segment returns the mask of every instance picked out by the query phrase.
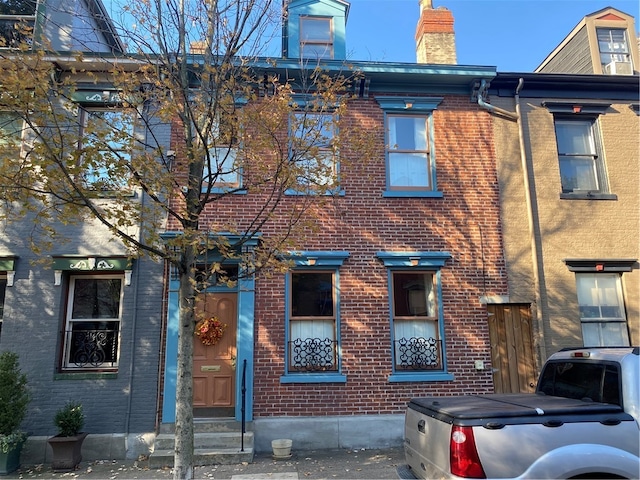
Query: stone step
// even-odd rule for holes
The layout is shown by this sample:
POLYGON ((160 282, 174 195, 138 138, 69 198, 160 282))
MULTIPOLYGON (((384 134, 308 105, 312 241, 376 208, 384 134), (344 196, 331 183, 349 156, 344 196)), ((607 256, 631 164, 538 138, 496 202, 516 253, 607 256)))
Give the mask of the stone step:
MULTIPOLYGON (((252 447, 245 446, 244 452, 238 448, 194 449, 193 466, 220 465, 226 465, 246 463, 252 463, 254 452, 252 447)), ((170 449, 168 450, 155 450, 149 457, 148 462, 149 468, 155 468, 172 467, 174 463, 174 451, 170 449)))
MULTIPOLYGON (((219 432, 237 432, 241 431, 242 426, 241 422, 231 419, 221 418, 223 419, 194 419, 194 433, 219 432)), ((160 425, 159 433, 173 434, 175 431, 175 424, 171 423, 164 423, 160 425)), ((253 431, 253 426, 252 422, 246 422, 245 427, 245 431, 253 431)))
MULTIPOLYGON (((242 444, 242 433, 238 431, 236 432, 220 432, 194 433, 194 449, 206 448, 210 449, 223 448, 240 448, 242 444)), ((174 434, 166 433, 161 433, 156 436, 154 444, 154 450, 172 450, 174 447, 175 438, 174 434)), ((244 435, 244 446, 253 447, 254 440, 254 436, 253 432, 246 432, 244 435)))

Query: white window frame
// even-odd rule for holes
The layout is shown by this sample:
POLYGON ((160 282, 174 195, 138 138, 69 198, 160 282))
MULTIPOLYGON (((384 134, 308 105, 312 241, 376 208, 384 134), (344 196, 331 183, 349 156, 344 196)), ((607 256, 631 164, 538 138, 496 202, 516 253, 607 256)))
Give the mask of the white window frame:
MULTIPOLYGON (((120 166, 122 161, 130 161, 131 159, 136 121, 136 110, 132 108, 128 108, 117 106, 78 105, 79 143, 78 145, 81 149, 91 145, 91 140, 87 141, 88 136, 87 129, 92 113, 105 112, 120 113, 124 115, 130 115, 130 123, 128 132, 124 132, 125 138, 122 143, 111 145, 111 142, 103 142, 112 134, 118 135, 123 132, 122 128, 114 128, 107 124, 107 133, 99 139, 98 143, 104 143, 104 147, 98 151, 103 152, 105 157, 110 156, 116 159, 116 163, 120 166)), ((92 172, 83 169, 83 177, 88 187, 97 190, 119 190, 124 189, 128 186, 129 174, 125 178, 115 179, 109 174, 108 169, 103 168, 104 172, 100 171, 92 172), (105 185, 116 188, 106 188, 98 186, 104 180, 105 185)))
POLYGON ((63 338, 62 371, 84 371, 91 370, 112 371, 117 370, 119 364, 120 352, 120 343, 125 277, 123 274, 111 274, 107 275, 70 275, 65 320, 65 325, 63 333, 63 338), (73 318, 73 310, 76 282, 78 280, 120 280, 120 286, 118 312, 117 317, 83 318, 73 318), (71 358, 73 335, 74 330, 73 325, 81 323, 96 323, 115 324, 116 328, 98 328, 94 330, 115 331, 113 339, 111 341, 116 343, 115 351, 110 352, 115 357, 110 361, 97 362, 95 357, 88 359, 82 358, 80 362, 76 362, 71 358))
POLYGON ((631 63, 631 56, 629 50, 629 43, 626 29, 620 28, 596 27, 596 34, 601 64, 604 72, 605 66, 613 62, 631 63), (623 38, 614 38, 614 33, 621 34, 623 38))
POLYGON ((620 273, 576 273, 576 284, 577 298, 583 338, 584 347, 603 346, 630 346, 630 342, 620 273))

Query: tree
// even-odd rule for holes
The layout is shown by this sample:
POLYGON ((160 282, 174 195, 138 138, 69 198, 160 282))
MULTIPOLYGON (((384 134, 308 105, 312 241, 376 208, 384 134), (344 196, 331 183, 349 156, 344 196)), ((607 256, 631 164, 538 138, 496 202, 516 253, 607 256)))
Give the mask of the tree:
MULTIPOLYGON (((89 51, 57 55, 27 43, 1 53, 2 87, 0 122, 0 185, 5 207, 1 218, 11 222, 29 215, 34 219, 33 250, 45 251, 64 239, 60 225, 77 225, 88 219, 109 232, 134 258, 145 254, 170 264, 179 274, 180 317, 174 478, 192 478, 193 468, 192 360, 197 296, 212 281, 237 282, 223 268, 224 259, 240 260, 242 275, 261 275, 286 269, 288 264, 281 254, 303 245, 306 235, 317 228, 316 219, 340 187, 336 152, 357 149, 365 159, 370 143, 365 133, 340 124, 354 72, 325 72, 318 63, 300 63, 293 73, 280 70, 277 61, 258 56, 263 41, 272 39, 283 15, 281 3, 270 0, 134 1, 124 6, 120 29, 128 51, 107 55, 89 51), (99 101, 100 109, 87 108, 77 102, 85 83, 109 86, 89 99, 99 101), (229 215, 242 190, 253 199, 242 216, 229 215), (202 264, 203 253, 215 250, 223 260, 202 264), (260 241, 254 249, 241 248, 260 234, 260 241), (305 195, 286 196, 291 190, 305 195), (162 235, 168 231, 179 231, 177 235, 162 235), (174 142, 167 141, 169 128, 174 142)), ((339 161, 343 168, 349 160, 343 155, 339 161)))

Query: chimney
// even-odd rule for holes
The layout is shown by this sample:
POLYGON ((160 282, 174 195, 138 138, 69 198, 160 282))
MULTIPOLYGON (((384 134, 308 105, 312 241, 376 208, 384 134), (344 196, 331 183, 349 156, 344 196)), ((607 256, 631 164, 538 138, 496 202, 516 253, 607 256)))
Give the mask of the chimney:
POLYGON ((416 54, 418 63, 435 64, 457 64, 454 29, 453 27, 454 21, 452 13, 447 9, 443 7, 433 8, 433 0, 420 0, 420 18, 417 26, 416 37, 416 54))

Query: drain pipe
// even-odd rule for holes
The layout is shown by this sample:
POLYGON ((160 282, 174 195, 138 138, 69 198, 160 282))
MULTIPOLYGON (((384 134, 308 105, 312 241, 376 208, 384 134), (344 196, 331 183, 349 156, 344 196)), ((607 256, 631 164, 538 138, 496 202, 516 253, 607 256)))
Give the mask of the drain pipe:
MULTIPOLYGON (((492 113, 501 115, 515 121, 519 123, 519 115, 517 112, 515 113, 499 108, 485 102, 484 97, 487 93, 489 86, 485 80, 481 80, 481 81, 477 96, 477 101, 479 105, 487 110, 492 113)), ((517 97, 522 82, 523 84, 523 79, 520 79, 520 82, 517 88, 516 93, 517 97)))
POLYGON ((515 113, 493 106, 484 100, 488 87, 486 81, 482 79, 478 93, 478 105, 492 113, 500 115, 516 122, 518 127, 519 146, 526 205, 529 236, 529 242, 531 249, 533 283, 535 303, 535 313, 536 337, 533 342, 537 347, 536 368, 539 372, 543 361, 546 358, 546 351, 543 340, 543 334, 544 328, 542 314, 542 305, 540 281, 542 275, 540 262, 538 260, 538 245, 535 234, 537 225, 533 207, 531 186, 532 180, 525 148, 524 130, 522 123, 520 99, 520 95, 525 79, 520 78, 514 94, 515 108, 515 113))

